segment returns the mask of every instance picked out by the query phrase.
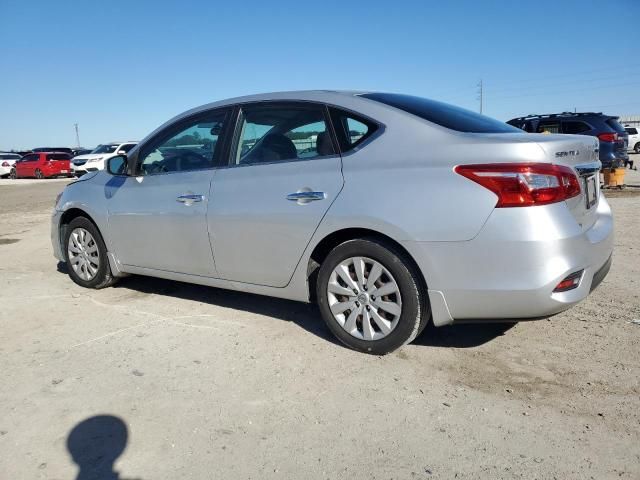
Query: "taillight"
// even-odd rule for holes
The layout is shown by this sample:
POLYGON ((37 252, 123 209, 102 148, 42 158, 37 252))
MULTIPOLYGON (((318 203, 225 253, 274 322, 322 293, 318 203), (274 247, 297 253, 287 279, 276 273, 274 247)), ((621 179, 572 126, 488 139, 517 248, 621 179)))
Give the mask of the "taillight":
POLYGON ((616 142, 618 139, 618 134, 616 133, 600 133, 602 134, 598 134, 598 139, 603 142, 616 142))
POLYGON ((506 207, 518 207, 550 204, 566 200, 580 194, 580 185, 577 177, 571 168, 559 165, 540 163, 510 163, 506 164, 495 164, 461 165, 455 167, 455 172, 487 188, 498 196, 497 208, 506 207))
POLYGON ((10 167, 10 164, 6 161, 4 161, 1 165, 4 167, 10 167))

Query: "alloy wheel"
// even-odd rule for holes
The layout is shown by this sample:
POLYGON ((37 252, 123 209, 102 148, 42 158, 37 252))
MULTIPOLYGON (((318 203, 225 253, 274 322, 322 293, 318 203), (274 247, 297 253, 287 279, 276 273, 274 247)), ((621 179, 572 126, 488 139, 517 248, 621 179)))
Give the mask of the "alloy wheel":
POLYGON ((397 325, 402 312, 402 304, 399 286, 389 271, 380 263, 375 260, 365 257, 351 257, 338 264, 331 273, 327 286, 327 294, 329 306, 335 320, 346 332, 358 339, 370 341, 382 339, 391 333, 397 325))
POLYGON ((69 263, 77 275, 82 279, 88 281, 92 280, 98 272, 100 265, 100 260, 98 246, 90 232, 83 228, 75 228, 69 237, 67 248, 69 263))

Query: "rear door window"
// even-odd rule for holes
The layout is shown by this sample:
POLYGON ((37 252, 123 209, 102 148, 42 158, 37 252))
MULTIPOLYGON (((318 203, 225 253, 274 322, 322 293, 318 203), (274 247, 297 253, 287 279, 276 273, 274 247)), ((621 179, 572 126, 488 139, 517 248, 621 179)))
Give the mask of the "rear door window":
POLYGON ((369 93, 360 95, 365 98, 389 105, 444 127, 461 132, 478 133, 514 133, 520 131, 517 128, 500 121, 456 106, 424 98, 403 94, 369 93))
POLYGON ((560 133, 560 122, 556 120, 552 121, 539 121, 537 128, 537 133, 544 133, 555 134, 560 133))
POLYGON ((569 134, 579 134, 591 130, 590 126, 584 122, 580 121, 562 121, 562 133, 569 134))
POLYGON ((238 139, 235 148, 234 164, 251 164, 312 159, 336 154, 335 150, 326 121, 324 107, 320 105, 292 104, 277 104, 260 103, 243 106, 240 117, 238 139))

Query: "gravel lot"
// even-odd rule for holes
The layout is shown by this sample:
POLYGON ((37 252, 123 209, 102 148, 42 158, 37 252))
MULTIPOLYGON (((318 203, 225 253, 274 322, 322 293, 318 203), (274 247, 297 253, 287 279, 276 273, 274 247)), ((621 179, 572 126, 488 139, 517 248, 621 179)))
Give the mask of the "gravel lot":
POLYGON ((76 430, 68 444, 84 474, 114 463, 123 478, 160 479, 193 478, 353 478, 357 479, 514 478, 534 479, 640 478, 640 325, 630 323, 640 317, 640 195, 617 195, 610 200, 616 217, 616 250, 611 274, 583 304, 550 320, 508 326, 476 325, 427 330, 415 343, 383 358, 351 352, 333 341, 313 306, 155 279, 132 277, 100 292, 81 289, 56 267, 49 242, 49 213, 64 181, 0 184, 0 356, 0 479, 69 479, 79 472, 67 449, 67 436, 83 419, 109 414, 125 422, 129 440, 118 434, 116 418, 99 420, 89 432, 76 430))

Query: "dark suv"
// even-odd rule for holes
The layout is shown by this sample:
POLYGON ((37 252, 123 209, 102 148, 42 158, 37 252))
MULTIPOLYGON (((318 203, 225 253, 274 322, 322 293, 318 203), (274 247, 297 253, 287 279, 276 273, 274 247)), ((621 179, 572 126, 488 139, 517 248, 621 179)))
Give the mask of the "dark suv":
POLYGON ((627 149, 628 145, 628 134, 618 121, 618 117, 591 112, 579 113, 564 112, 557 114, 531 115, 510 120, 506 123, 531 133, 575 134, 597 136, 600 144, 599 151, 599 157, 603 168, 621 167, 628 161, 627 149))

